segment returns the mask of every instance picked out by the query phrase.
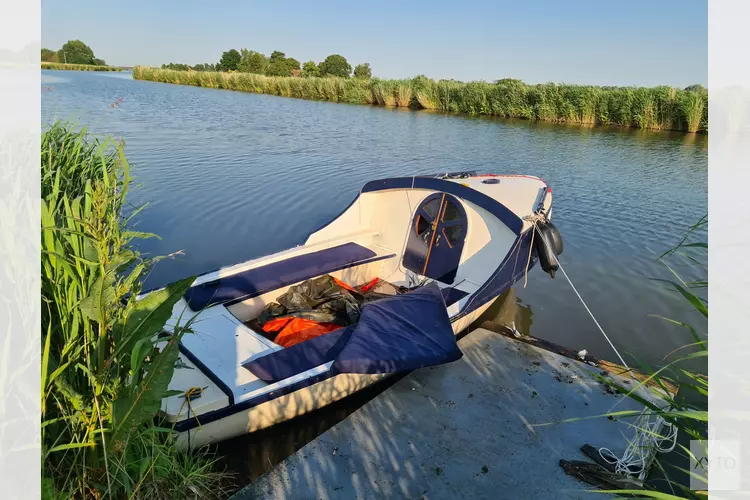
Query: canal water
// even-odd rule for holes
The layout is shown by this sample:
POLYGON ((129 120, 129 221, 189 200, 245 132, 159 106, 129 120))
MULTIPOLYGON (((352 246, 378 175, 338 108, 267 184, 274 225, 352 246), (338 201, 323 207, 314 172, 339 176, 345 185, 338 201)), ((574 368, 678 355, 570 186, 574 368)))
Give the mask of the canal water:
MULTIPOLYGON (((87 126, 93 134, 125 140, 127 156, 140 187, 130 199, 134 204, 149 203, 138 218, 138 229, 156 233, 162 238, 144 241, 140 250, 159 256, 181 250, 185 254, 160 263, 148 278, 147 288, 301 244, 309 232, 337 215, 355 197, 364 182, 377 178, 466 170, 537 175, 554 189, 553 220, 562 233, 565 245, 562 265, 618 349, 639 361, 657 365, 669 351, 692 341, 686 331, 657 318, 661 316, 691 322, 700 333, 707 327, 682 299, 654 278, 670 278, 671 273, 656 257, 679 241, 687 228, 707 213, 707 136, 543 124, 301 100, 133 80, 130 73, 42 71, 42 125, 61 119, 87 126)), ((561 274, 552 280, 539 269, 531 271, 526 288, 522 282, 514 287, 517 326, 521 331, 604 359, 618 360, 561 274)), ((231 442, 224 447, 233 450, 236 470, 254 476, 337 421, 373 395, 369 395, 286 425, 280 430, 231 442)), ((698 269, 682 260, 671 263, 686 278, 701 276, 698 269)), ((495 306, 481 320, 494 321, 500 308, 495 306)))

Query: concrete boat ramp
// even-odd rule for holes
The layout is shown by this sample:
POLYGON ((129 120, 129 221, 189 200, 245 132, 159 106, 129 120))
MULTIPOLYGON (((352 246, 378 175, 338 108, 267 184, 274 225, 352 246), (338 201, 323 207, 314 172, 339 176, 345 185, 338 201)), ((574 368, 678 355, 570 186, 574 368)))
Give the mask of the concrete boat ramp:
POLYGON ((458 342, 465 356, 455 363, 414 371, 235 495, 233 499, 355 499, 392 498, 405 499, 592 498, 591 487, 564 473, 558 460, 588 460, 579 450, 584 443, 609 448, 620 456, 633 432, 626 422, 601 418, 562 423, 565 419, 595 416, 611 411, 643 408, 631 399, 610 393, 592 374, 603 370, 556 353, 482 328, 471 332, 458 342))

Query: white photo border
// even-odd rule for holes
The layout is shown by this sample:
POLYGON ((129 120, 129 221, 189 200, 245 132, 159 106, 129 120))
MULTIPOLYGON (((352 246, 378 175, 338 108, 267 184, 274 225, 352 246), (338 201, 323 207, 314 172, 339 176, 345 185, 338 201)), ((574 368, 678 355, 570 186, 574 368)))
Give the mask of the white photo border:
MULTIPOLYGON (((748 333, 750 321, 750 271, 744 263, 750 244, 750 234, 746 229, 750 224, 750 197, 746 194, 750 181, 750 67, 746 62, 747 20, 750 16, 750 3, 740 0, 713 0, 708 2, 709 54, 708 69, 710 138, 709 143, 709 302, 712 307, 708 323, 711 348, 708 365, 710 383, 709 396, 709 442, 736 443, 740 459, 740 491, 750 492, 750 365, 750 337, 748 333)), ((741 493, 724 482, 724 470, 708 467, 708 490, 725 498, 732 498, 741 493)))
POLYGON ((0 9, 0 491, 3 498, 25 499, 41 497, 40 422, 40 367, 41 349, 39 228, 40 214, 40 76, 39 60, 41 33, 41 3, 3 0, 0 9))

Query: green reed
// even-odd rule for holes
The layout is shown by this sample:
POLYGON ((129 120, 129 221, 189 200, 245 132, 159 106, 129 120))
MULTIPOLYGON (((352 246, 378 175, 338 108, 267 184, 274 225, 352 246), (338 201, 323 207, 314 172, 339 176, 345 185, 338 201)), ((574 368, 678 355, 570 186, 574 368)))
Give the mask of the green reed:
POLYGON ((132 72, 135 79, 218 88, 306 99, 418 109, 427 109, 450 113, 460 113, 592 126, 597 125, 614 126, 654 130, 677 130, 689 132, 708 132, 707 91, 701 88, 685 90, 662 86, 650 88, 640 87, 601 87, 550 83, 533 85, 512 79, 500 80, 494 83, 445 80, 435 81, 422 76, 402 80, 364 79, 275 77, 256 74, 182 71, 137 66, 132 72))
POLYGON ((171 431, 154 423, 177 361, 179 339, 189 330, 190 320, 185 318, 166 339, 157 337, 172 314, 173 307, 194 279, 185 279, 136 301, 143 277, 158 259, 147 259, 135 249, 137 240, 154 236, 132 230, 130 222, 135 214, 125 217, 131 178, 123 147, 110 139, 100 142, 66 124, 56 123, 41 135, 41 274, 43 351, 41 384, 43 489, 45 498, 180 498, 217 495, 226 476, 213 470, 213 460, 200 454, 186 458, 177 453, 170 439, 171 431))
MULTIPOLYGON (((648 375, 644 382, 656 383, 661 389, 662 401, 660 409, 647 404, 649 412, 662 415, 665 420, 675 426, 680 434, 699 444, 704 455, 707 456, 707 431, 708 415, 707 402, 709 386, 708 376, 694 371, 689 366, 697 361, 708 359, 708 337, 698 333, 690 323, 673 319, 660 318, 687 330, 692 338, 692 342, 671 353, 666 358, 670 362, 658 369, 641 365, 642 371, 648 375), (664 389, 670 379, 679 381, 679 391, 673 395, 664 389), (674 356, 679 351, 680 356, 674 356)), ((664 283, 704 319, 708 319, 708 303, 704 295, 708 287, 707 270, 707 260, 708 244, 704 236, 695 238, 697 233, 705 235, 708 225, 708 215, 689 228, 682 240, 676 246, 662 254, 659 258, 672 275, 671 279, 657 280, 664 283), (700 268, 705 276, 695 280, 685 281, 669 261, 679 258, 692 266, 700 268)), ((669 469, 678 471, 689 476, 696 477, 695 472, 672 465, 664 464, 657 455, 655 465, 664 475, 671 493, 648 492, 645 496, 657 498, 707 498, 706 492, 690 490, 686 485, 672 479, 669 473, 669 469)), ((697 460, 690 449, 678 442, 676 446, 676 453, 686 458, 692 458, 701 468, 706 466, 697 460)), ((638 400, 632 393, 636 388, 617 387, 618 391, 638 400)), ((707 490, 709 485, 705 484, 702 490, 707 490)), ((630 492, 620 491, 625 494, 630 492)))
MULTIPOLYGON (((691 342, 677 349, 665 357, 666 364, 658 368, 638 362, 639 383, 628 386, 616 383, 594 372, 594 376, 617 392, 635 400, 644 406, 648 415, 659 416, 677 428, 678 434, 698 443, 707 457, 707 427, 708 418, 707 401, 709 385, 708 376, 694 371, 691 366, 708 358, 708 337, 699 333, 690 323, 679 320, 655 316, 665 321, 685 329, 692 338, 691 342), (637 394, 646 387, 651 387, 658 398, 658 404, 637 394), (674 381, 678 381, 679 389, 674 392, 674 381)), ((696 234, 705 234, 709 217, 705 216, 689 228, 681 242, 658 257, 670 273, 672 278, 656 280, 666 284, 669 289, 685 300, 686 304, 704 319, 708 318, 708 304, 703 294, 708 285, 707 277, 687 281, 682 278, 671 262, 679 256, 686 263, 707 273, 707 241, 702 237, 696 238, 696 234)), ((656 455, 653 465, 664 477, 669 492, 658 491, 650 484, 638 484, 642 489, 623 489, 609 491, 620 495, 667 499, 689 498, 702 499, 708 498, 704 491, 693 491, 685 484, 672 478, 675 471, 687 476, 700 477, 695 470, 691 471, 665 462, 658 455, 658 450, 651 450, 656 455)), ((625 410, 600 415, 627 421, 639 417, 642 412, 625 410)), ((678 441, 674 452, 685 458, 692 458, 701 468, 706 466, 697 460, 690 449, 678 441)), ((643 432, 653 432, 646 429, 639 429, 643 432)), ((574 418, 567 421, 579 421, 574 418)), ((706 484, 701 490, 707 490, 706 484)))
POLYGON ((41 62, 41 69, 56 70, 64 70, 87 71, 122 71, 122 69, 117 67, 102 65, 73 64, 45 62, 41 62))

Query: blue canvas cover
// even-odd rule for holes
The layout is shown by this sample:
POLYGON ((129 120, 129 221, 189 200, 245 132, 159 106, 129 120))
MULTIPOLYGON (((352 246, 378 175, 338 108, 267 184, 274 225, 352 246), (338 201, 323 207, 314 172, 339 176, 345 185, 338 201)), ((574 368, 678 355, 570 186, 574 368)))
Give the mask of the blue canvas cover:
POLYGON ((320 275, 362 263, 376 257, 376 253, 369 249, 355 243, 350 242, 330 248, 285 259, 189 288, 184 297, 192 310, 199 311, 211 305, 249 299, 270 291, 320 275))
POLYGON ((405 371, 450 362, 461 358, 462 354, 458 347, 441 292, 437 284, 433 283, 410 292, 365 304, 358 323, 306 341, 257 359, 242 365, 262 380, 271 383, 283 380, 333 360, 332 373, 353 373, 372 374, 405 371))

